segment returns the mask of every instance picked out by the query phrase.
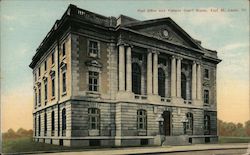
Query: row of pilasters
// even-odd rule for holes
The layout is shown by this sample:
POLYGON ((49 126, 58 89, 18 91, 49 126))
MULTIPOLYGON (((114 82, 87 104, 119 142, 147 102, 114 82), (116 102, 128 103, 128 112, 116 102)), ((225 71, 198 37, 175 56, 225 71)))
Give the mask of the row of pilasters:
MULTIPOLYGON (((119 48, 119 92, 126 92, 131 93, 132 91, 132 73, 131 48, 130 46, 120 45, 119 48)), ((149 50, 147 54, 147 94, 150 95, 158 95, 158 52, 152 51, 154 50, 149 50)), ((171 63, 171 97, 174 98, 181 98, 181 64, 182 58, 178 57, 172 56, 171 63)), ((201 69, 200 64, 194 61, 192 65, 192 100, 201 100, 201 69)))

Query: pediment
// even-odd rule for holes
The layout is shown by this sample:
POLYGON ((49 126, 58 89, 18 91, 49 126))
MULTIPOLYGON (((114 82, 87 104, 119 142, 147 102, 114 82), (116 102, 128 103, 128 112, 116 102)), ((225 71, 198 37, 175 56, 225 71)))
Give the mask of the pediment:
POLYGON ((201 49, 201 47, 199 43, 191 37, 180 27, 171 19, 169 18, 162 18, 164 19, 159 19, 146 21, 142 21, 135 23, 126 25, 125 27, 126 27, 139 32, 139 33, 146 34, 153 37, 162 39, 170 42, 176 44, 183 45, 189 47, 195 48, 197 49, 201 49))
POLYGON ((102 67, 102 64, 96 60, 88 60, 90 61, 86 61, 85 63, 88 67, 89 66, 100 68, 102 67))

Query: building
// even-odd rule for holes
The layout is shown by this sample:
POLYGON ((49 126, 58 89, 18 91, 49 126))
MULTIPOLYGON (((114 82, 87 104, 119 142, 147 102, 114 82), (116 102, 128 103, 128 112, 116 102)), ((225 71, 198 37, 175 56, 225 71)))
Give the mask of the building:
POLYGON ((165 18, 141 21, 122 15, 117 18, 113 17, 107 17, 78 8, 74 5, 70 5, 59 21, 58 19, 38 48, 29 67, 33 68, 34 86, 34 108, 33 112, 34 124, 34 140, 36 141, 60 145, 71 146, 125 146, 148 145, 174 145, 194 143, 208 143, 217 141, 217 113, 216 90, 216 65, 220 62, 215 51, 203 48, 200 41, 194 39, 190 36, 170 18, 165 18))

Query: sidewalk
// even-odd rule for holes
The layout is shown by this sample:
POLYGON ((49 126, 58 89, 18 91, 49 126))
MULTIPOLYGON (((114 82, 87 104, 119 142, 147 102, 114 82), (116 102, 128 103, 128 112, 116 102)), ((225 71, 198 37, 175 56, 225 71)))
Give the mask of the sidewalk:
MULTIPOLYGON (((73 152, 61 152, 51 154, 53 155, 62 155, 66 154, 73 155, 81 154, 88 155, 115 155, 134 154, 145 154, 166 153, 195 151, 204 150, 210 150, 239 149, 249 149, 250 152, 250 144, 246 143, 231 143, 229 144, 197 144, 186 146, 165 146, 159 147, 161 146, 149 147, 139 147, 119 148, 101 149, 89 150, 85 150, 73 152)), ((49 154, 47 153, 41 153, 44 154, 49 154)))

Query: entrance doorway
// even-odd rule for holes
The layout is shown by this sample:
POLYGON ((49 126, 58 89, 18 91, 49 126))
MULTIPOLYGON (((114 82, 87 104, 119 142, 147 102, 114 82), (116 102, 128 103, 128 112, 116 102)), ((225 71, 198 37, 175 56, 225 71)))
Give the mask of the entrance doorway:
POLYGON ((163 119, 164 119, 163 124, 163 134, 166 136, 170 136, 171 134, 171 112, 169 111, 164 111, 162 115, 163 119))

